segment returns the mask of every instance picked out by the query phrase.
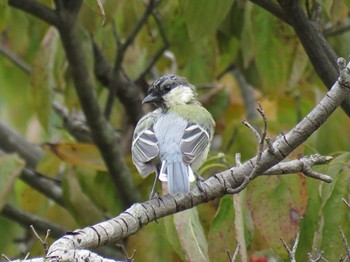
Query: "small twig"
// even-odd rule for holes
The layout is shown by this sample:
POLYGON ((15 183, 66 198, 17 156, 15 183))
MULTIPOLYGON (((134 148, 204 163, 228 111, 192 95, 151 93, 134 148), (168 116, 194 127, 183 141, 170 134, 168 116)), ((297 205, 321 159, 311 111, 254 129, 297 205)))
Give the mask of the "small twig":
POLYGON ((235 159, 236 167, 238 167, 242 165, 241 160, 241 154, 240 153, 236 153, 235 155, 235 159))
POLYGON ((11 261, 5 254, 1 254, 1 256, 5 258, 7 261, 11 261))
POLYGON ((281 236, 280 240, 281 240, 284 247, 287 251, 291 262, 295 262, 296 261, 295 259, 295 255, 299 240, 300 234, 300 229, 298 229, 297 233, 292 249, 289 248, 285 241, 281 236))
POLYGON ((236 261, 237 256, 240 248, 240 245, 238 244, 233 255, 231 256, 230 250, 227 249, 226 251, 229 259, 229 262, 233 262, 236 261))
MULTIPOLYGON (((342 201, 350 208, 350 203, 348 202, 343 198, 342 197, 342 201)), ((349 256, 349 258, 350 258, 350 257, 349 256)))
POLYGON ((27 260, 30 254, 30 252, 28 252, 24 258, 23 260, 27 260))
POLYGON ((321 259, 325 261, 329 261, 327 259, 323 257, 323 251, 317 251, 315 248, 316 253, 316 257, 315 259, 313 258, 311 253, 309 253, 307 254, 308 262, 317 262, 321 261, 321 259))
POLYGON ((233 188, 226 188, 226 192, 229 194, 234 194, 238 193, 246 187, 250 180, 254 179, 258 171, 259 163, 260 160, 264 149, 264 144, 266 136, 267 130, 267 118, 262 107, 260 103, 258 103, 258 107, 257 110, 263 119, 264 125, 264 127, 261 136, 259 133, 247 120, 243 120, 242 123, 248 127, 255 135, 257 139, 259 144, 258 148, 258 152, 256 160, 256 164, 249 176, 245 177, 244 178, 243 182, 238 187, 231 189, 233 188))
POLYGON ((149 63, 142 72, 137 79, 136 82, 138 82, 146 76, 153 67, 157 61, 161 58, 165 51, 168 49, 169 45, 170 45, 168 40, 163 26, 160 20, 158 13, 154 12, 152 12, 152 15, 155 21, 158 28, 159 32, 160 35, 164 45, 153 57, 149 63))
MULTIPOLYGON (((118 78, 119 73, 122 71, 122 66, 127 48, 132 44, 137 35, 140 31, 146 22, 148 18, 152 13, 154 9, 160 1, 156 0, 150 0, 150 1, 145 10, 141 18, 137 22, 133 30, 126 39, 124 43, 120 43, 118 36, 116 39, 118 46, 117 54, 115 59, 113 71, 114 78, 118 78)), ((117 81, 112 81, 109 86, 109 92, 106 104, 105 103, 104 114, 108 120, 111 115, 115 99, 116 93, 116 87, 117 89, 115 82, 117 81)), ((116 32, 115 30, 114 35, 117 36, 116 32)))
POLYGON ((347 240, 345 235, 340 226, 339 225, 339 230, 342 237, 343 243, 346 250, 347 256, 349 259, 350 257, 350 248, 347 240))
POLYGON ((266 136, 267 130, 267 118, 262 107, 260 103, 258 103, 258 107, 257 110, 260 114, 263 119, 264 125, 264 127, 261 135, 261 139, 260 139, 258 152, 256 164, 257 163, 258 166, 258 164, 261 158, 261 156, 263 152, 264 148, 264 144, 266 136))
POLYGON ((127 262, 131 262, 134 261, 135 253, 136 255, 136 250, 133 250, 133 252, 131 256, 129 256, 123 244, 116 244, 117 247, 121 248, 123 253, 125 257, 127 262))
POLYGON ((318 172, 312 170, 310 166, 304 166, 302 171, 301 172, 306 176, 318 179, 328 183, 332 182, 333 180, 332 178, 328 176, 318 172))
POLYGON ((243 120, 242 123, 251 130, 256 137, 259 143, 261 141, 261 137, 259 133, 247 120, 243 120))
POLYGON ((233 70, 237 67, 237 65, 233 63, 229 63, 221 72, 217 74, 216 79, 216 80, 220 80, 225 74, 233 70))
POLYGON ((336 36, 340 34, 342 34, 348 32, 350 29, 350 25, 346 25, 341 27, 336 28, 332 28, 334 27, 328 29, 323 32, 325 36, 325 37, 329 37, 336 36))
POLYGON ((5 46, 4 45, 0 43, 0 54, 1 54, 16 65, 27 74, 31 74, 32 69, 30 65, 20 58, 5 46))
POLYGON ((332 177, 327 175, 312 171, 311 167, 315 165, 321 165, 326 163, 333 159, 331 156, 324 156, 317 154, 308 157, 304 157, 300 159, 280 163, 269 169, 260 175, 279 175, 292 174, 296 173, 301 172, 306 176, 323 181, 328 183, 332 182, 332 177))
POLYGON ((44 239, 42 240, 41 238, 36 231, 33 225, 30 225, 30 228, 41 243, 43 247, 45 254, 47 254, 49 246, 48 245, 47 240, 50 234, 50 229, 47 229, 46 235, 44 239))

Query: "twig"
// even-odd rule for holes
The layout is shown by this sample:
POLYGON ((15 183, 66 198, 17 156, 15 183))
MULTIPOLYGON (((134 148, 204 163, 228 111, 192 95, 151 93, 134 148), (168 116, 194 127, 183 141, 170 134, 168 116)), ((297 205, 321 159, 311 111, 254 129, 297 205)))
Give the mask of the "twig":
POLYGON ((345 248, 346 250, 347 256, 350 260, 350 248, 347 240, 345 235, 340 226, 339 225, 339 230, 342 237, 342 240, 345 248))
MULTIPOLYGON (((258 105, 257 111, 259 112, 263 119, 264 125, 263 131, 261 135, 257 132, 255 128, 253 127, 245 120, 242 122, 250 129, 251 129, 257 138, 259 143, 257 156, 255 161, 255 165, 252 171, 249 176, 245 177, 244 177, 243 181, 238 187, 234 188, 226 188, 227 193, 230 194, 236 194, 243 190, 246 187, 250 180, 254 179, 257 176, 258 172, 259 164, 264 148, 264 144, 267 131, 267 119, 263 109, 262 108, 260 102, 258 105)), ((273 146, 271 150, 269 151, 273 150, 273 146)))
POLYGON ((49 230, 51 229, 47 229, 45 238, 43 239, 39 236, 35 229, 33 225, 30 225, 30 228, 37 238, 38 238, 42 245, 45 253, 46 255, 48 251, 48 245, 47 240, 49 236, 51 231, 49 230))
POLYGON ((317 262, 321 261, 321 259, 325 261, 329 261, 323 257, 323 251, 317 251, 316 249, 316 258, 313 258, 311 253, 309 253, 307 254, 308 262, 317 262))
POLYGON ((16 55, 10 50, 7 47, 0 43, 0 54, 1 54, 16 65, 27 74, 31 74, 32 69, 30 65, 16 55))
POLYGON ((281 240, 284 247, 287 251, 291 262, 295 262, 296 261, 295 259, 295 255, 296 251, 299 241, 300 233, 300 229, 298 229, 297 232, 292 249, 289 248, 285 241, 281 236, 280 240, 281 240))
POLYGON ((331 37, 348 32, 350 29, 350 25, 346 25, 341 27, 335 28, 331 28, 324 31, 324 35, 327 37, 331 37))
POLYGON ((342 201, 350 208, 350 203, 345 200, 347 199, 343 198, 342 197, 342 201))
POLYGON ((33 15, 44 21, 49 24, 57 26, 59 23, 59 19, 57 13, 53 10, 39 3, 38 1, 34 0, 28 0, 24 1, 20 0, 9 0, 8 3, 12 6, 16 8, 20 9, 33 15))
MULTIPOLYGON (((330 45, 323 36, 322 34, 314 24, 314 22, 309 20, 305 13, 300 1, 290 0, 278 0, 285 14, 288 14, 289 19, 310 60, 316 72, 329 91, 338 76, 337 59, 338 57, 330 45)), ((350 98, 348 97, 343 100, 343 102, 341 106, 346 114, 350 117, 350 98)))
POLYGON ((242 123, 252 131, 256 138, 259 143, 260 143, 261 139, 261 137, 259 133, 248 121, 244 119, 242 122, 242 123))
POLYGON ((235 155, 235 159, 236 167, 238 167, 242 165, 241 160, 241 154, 240 153, 236 153, 235 155))
POLYGON ((226 251, 228 256, 229 262, 235 262, 240 248, 240 245, 238 244, 235 250, 233 255, 231 256, 230 250, 227 249, 226 251))
POLYGON ((7 261, 11 261, 5 254, 1 254, 1 256, 3 256, 7 261))
POLYGON ((264 149, 264 144, 267 132, 267 118, 262 107, 260 103, 258 103, 258 107, 257 110, 260 114, 263 120, 264 126, 261 136, 259 144, 257 159, 256 161, 257 165, 259 164, 261 157, 262 154, 264 149))
POLYGON ((45 232, 49 227, 51 230, 51 235, 56 238, 60 237, 66 233, 67 229, 62 226, 59 225, 40 217, 30 213, 26 212, 8 204, 7 203, 3 209, 2 208, 1 215, 5 217, 6 217, 19 224, 25 228, 27 228, 32 225, 34 225, 37 230, 42 233, 45 232))
POLYGON ((312 171, 311 167, 315 165, 319 165, 324 164, 333 159, 331 156, 323 156, 316 154, 308 157, 304 157, 300 159, 291 161, 284 163, 283 162, 276 165, 263 173, 262 175, 280 175, 296 173, 301 172, 306 176, 320 180, 328 183, 332 182, 332 178, 330 176, 316 172, 312 171), (311 170, 305 173, 305 169, 311 170))
POLYGON ((133 252, 131 256, 129 256, 126 250, 124 245, 122 244, 116 244, 117 247, 121 248, 123 253, 125 257, 127 262, 131 262, 134 261, 135 253, 136 255, 136 250, 133 250, 133 252))
MULTIPOLYGON (((113 73, 114 78, 117 78, 122 68, 122 64, 127 49, 133 42, 139 32, 144 25, 148 18, 152 13, 152 12, 155 7, 159 2, 158 0, 150 0, 150 1, 145 10, 141 18, 137 22, 134 28, 125 41, 125 42, 118 46, 117 54, 115 60, 114 64, 113 73)), ((112 110, 116 93, 117 86, 113 80, 109 88, 109 92, 107 100, 104 111, 104 114, 107 119, 110 117, 112 110)))
MULTIPOLYGON (((69 19, 66 23, 64 27, 59 27, 59 31, 64 49, 71 69, 75 88, 83 111, 86 117, 87 122, 91 131, 92 139, 97 146, 107 166, 113 182, 116 187, 124 205, 127 206, 140 200, 140 195, 132 178, 130 175, 130 171, 122 155, 118 146, 118 141, 113 128, 104 116, 98 103, 97 95, 95 91, 95 87, 91 77, 89 77, 89 69, 86 60, 85 54, 82 47, 82 43, 79 37, 79 26, 74 24, 75 19, 69 19)), ((72 9, 77 5, 76 1, 66 1, 67 5, 73 5, 72 9)))
POLYGON ((291 24, 290 18, 286 15, 283 9, 277 4, 272 1, 268 0, 249 0, 252 2, 266 10, 283 21, 288 24, 291 24))

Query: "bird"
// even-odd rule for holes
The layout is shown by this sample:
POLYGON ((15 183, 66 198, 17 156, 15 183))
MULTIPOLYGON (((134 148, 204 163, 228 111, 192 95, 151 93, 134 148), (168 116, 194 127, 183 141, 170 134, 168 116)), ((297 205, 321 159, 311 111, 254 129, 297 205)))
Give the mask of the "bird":
POLYGON ((156 106, 155 110, 148 113, 139 120, 134 130, 131 148, 132 160, 140 175, 144 178, 155 171, 156 175, 151 192, 150 198, 154 198, 156 184, 158 180, 168 182, 168 190, 171 194, 186 193, 190 192, 190 182, 195 181, 196 172, 206 159, 209 151, 214 132, 215 122, 212 116, 201 104, 197 99, 196 87, 189 83, 186 78, 176 75, 170 74, 162 76, 154 81, 148 88, 148 93, 141 103, 152 103, 156 106))

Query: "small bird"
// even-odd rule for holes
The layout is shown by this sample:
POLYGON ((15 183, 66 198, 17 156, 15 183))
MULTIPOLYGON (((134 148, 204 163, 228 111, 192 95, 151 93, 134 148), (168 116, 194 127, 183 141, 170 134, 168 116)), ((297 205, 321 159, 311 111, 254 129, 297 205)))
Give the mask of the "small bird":
POLYGON ((151 192, 151 199, 156 194, 154 193, 157 180, 168 181, 168 191, 173 194, 180 193, 186 193, 190 191, 190 183, 196 179, 194 174, 207 158, 208 153, 213 136, 215 123, 211 115, 197 100, 196 88, 188 82, 186 78, 175 75, 164 75, 152 83, 148 90, 148 95, 144 98, 143 103, 153 103, 157 108, 140 119, 134 131, 132 145, 131 149, 133 162, 142 177, 147 177, 151 172, 156 172, 156 177, 151 192))

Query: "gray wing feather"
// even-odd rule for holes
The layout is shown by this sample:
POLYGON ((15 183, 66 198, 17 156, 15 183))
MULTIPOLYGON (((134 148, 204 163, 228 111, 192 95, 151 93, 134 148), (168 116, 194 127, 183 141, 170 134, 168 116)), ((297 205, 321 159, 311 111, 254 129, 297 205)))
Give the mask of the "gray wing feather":
POLYGON ((150 161, 158 155, 159 151, 158 142, 154 132, 150 129, 147 129, 139 135, 134 139, 132 148, 133 154, 135 159, 142 162, 148 162, 150 161))
POLYGON ((153 129, 153 126, 161 114, 161 110, 157 109, 147 114, 139 120, 134 132, 132 146, 131 145, 132 160, 141 176, 144 177, 155 171, 155 167, 152 161, 159 153, 158 142, 153 129))
POLYGON ((199 156, 204 152, 210 142, 210 135, 208 130, 206 130, 198 125, 197 124, 189 123, 186 128, 184 132, 180 146, 180 148, 183 154, 183 159, 185 163, 190 164, 199 156))

